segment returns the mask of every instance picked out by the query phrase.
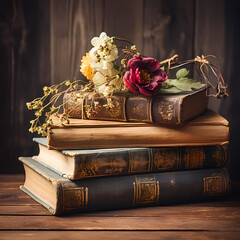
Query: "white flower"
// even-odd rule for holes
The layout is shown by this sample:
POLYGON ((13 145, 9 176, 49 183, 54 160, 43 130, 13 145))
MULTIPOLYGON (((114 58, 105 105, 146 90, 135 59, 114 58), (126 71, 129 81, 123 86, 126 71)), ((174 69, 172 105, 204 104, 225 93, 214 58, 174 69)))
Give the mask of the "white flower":
POLYGON ((94 37, 91 41, 92 46, 93 44, 93 48, 90 50, 91 66, 93 68, 96 70, 103 69, 107 69, 111 66, 108 64, 118 58, 118 51, 117 47, 114 43, 112 38, 108 37, 105 32, 102 32, 99 37, 94 37))
POLYGON ((92 80, 95 86, 95 88, 97 92, 105 95, 105 96, 109 94, 114 92, 115 90, 119 90, 120 87, 122 82, 122 78, 119 77, 119 71, 113 67, 113 65, 111 62, 111 68, 105 69, 100 70, 102 71, 97 71, 92 80))
POLYGON ((91 43, 94 47, 99 47, 99 46, 104 44, 104 42, 110 40, 110 36, 109 38, 105 32, 102 32, 99 37, 96 37, 92 38, 91 43))

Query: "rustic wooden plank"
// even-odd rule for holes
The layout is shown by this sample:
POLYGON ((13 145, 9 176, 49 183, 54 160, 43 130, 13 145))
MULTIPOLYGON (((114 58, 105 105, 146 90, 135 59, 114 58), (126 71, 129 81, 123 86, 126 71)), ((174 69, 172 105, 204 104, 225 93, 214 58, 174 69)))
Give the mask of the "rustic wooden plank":
POLYGON ((4 89, 0 96, 0 101, 3 103, 1 107, 3 115, 1 122, 1 147, 0 151, 1 157, 1 164, 0 173, 19 173, 24 171, 21 163, 17 159, 20 155, 31 156, 36 149, 32 141, 32 135, 28 132, 29 122, 33 116, 29 111, 26 111, 26 102, 37 97, 42 91, 42 87, 49 82, 50 65, 49 54, 49 0, 21 1, 9 0, 11 1, 1 1, 1 10, 0 35, 0 50, 1 54, 0 65, 3 66, 0 72, 0 78, 3 79, 1 89, 4 89))
POLYGON ((81 77, 79 70, 79 66, 81 63, 81 59, 91 48, 91 44, 90 42, 93 37, 99 35, 101 29, 102 31, 104 0, 95 1, 93 0, 86 1, 82 0, 78 1, 58 0, 54 0, 50 2, 51 6, 51 19, 50 23, 51 27, 50 37, 51 41, 51 83, 59 83, 67 79, 73 80, 75 76, 78 80, 81 77))
POLYGON ((193 1, 191 0, 184 1, 184 5, 181 0, 167 1, 149 0, 144 2, 144 10, 142 22, 143 30, 143 54, 146 56, 151 56, 156 58, 160 61, 170 57, 176 53, 180 55, 181 59, 188 59, 192 57, 193 37, 193 13, 194 15, 193 6, 193 1))
MULTIPOLYGON (((196 205, 165 206, 161 206, 142 208, 111 211, 97 212, 93 212, 81 214, 74 214, 74 216, 81 216, 114 217, 156 217, 160 216, 173 217, 180 217, 182 216, 196 218, 217 218, 234 218, 240 215, 240 211, 239 204, 236 206, 228 206, 216 206, 213 202, 211 206, 199 205, 201 206, 196 205)), ((14 205, 0 205, 0 215, 21 215, 26 216, 30 215, 34 216, 41 215, 51 215, 48 210, 41 206, 40 204, 36 205, 23 205, 18 204, 14 205)))
POLYGON ((25 177, 24 174, 0 174, 0 183, 7 182, 7 183, 18 182, 23 182, 25 177))
POLYGON ((240 227, 240 221, 239 217, 235 217, 226 219, 217 218, 196 218, 180 216, 181 217, 109 217, 95 217, 91 216, 87 217, 82 215, 81 217, 77 216, 58 217, 48 216, 0 216, 0 229, 11 230, 82 230, 119 230, 123 231, 132 230, 149 230, 153 231, 160 230, 179 230, 210 231, 239 231, 240 227))
POLYGON ((220 113, 228 119, 230 123, 230 139, 231 139, 229 147, 230 157, 228 166, 229 170, 232 180, 240 180, 240 176, 239 172, 240 170, 239 151, 239 143, 240 129, 239 122, 240 116, 239 99, 239 95, 240 83, 236 77, 240 75, 239 61, 238 61, 240 53, 240 43, 239 24, 240 20, 239 7, 239 1, 225 1, 225 22, 226 30, 224 38, 225 42, 225 64, 221 67, 223 67, 224 78, 228 85, 228 91, 230 95, 225 101, 221 101, 220 113))
POLYGON ((22 182, 8 182, 10 183, 6 182, 0 182, 0 189, 5 189, 10 188, 15 189, 20 188, 18 187, 24 183, 22 182))
POLYGON ((4 240, 9 240, 16 239, 20 240, 33 239, 39 240, 46 239, 44 240, 53 239, 59 239, 80 240, 84 239, 85 240, 102 239, 109 240, 116 239, 114 240, 127 239, 151 240, 164 239, 170 239, 168 240, 175 239, 194 239, 198 240, 207 239, 239 239, 239 232, 209 232, 203 231, 199 232, 187 231, 180 232, 182 231, 143 231, 139 232, 135 231, 65 231, 14 231, 5 231, 0 233, 1 239, 4 240))
MULTIPOLYGON (((225 63, 225 35, 226 31, 225 24, 226 19, 225 18, 225 1, 214 0, 210 1, 206 0, 196 1, 195 27, 194 50, 195 55, 201 56, 202 54, 207 55, 215 55, 219 60, 223 67, 225 63)), ((221 102, 225 100, 220 100, 216 98, 209 98, 209 108, 217 112, 221 111, 220 110, 221 102)), ((213 76, 210 80, 214 80, 213 76)), ((216 79, 215 82, 216 85, 216 79)))
POLYGON ((7 188, 9 189, 0 188, 0 205, 26 205, 24 204, 31 205, 38 205, 38 203, 37 203, 26 194, 18 188, 7 188))
MULTIPOLYGON (((118 1, 106 0, 104 7, 105 16, 104 21, 104 31, 110 36, 115 36, 126 39, 130 41, 136 45, 138 51, 142 53, 142 29, 143 0, 134 1, 124 0, 118 1)), ((118 45, 124 47, 129 46, 129 44, 122 42, 117 41, 118 45)), ((119 47, 119 54, 121 53, 119 47)))
POLYGON ((39 204, 37 205, 21 205, 17 204, 19 205, 0 205, 0 215, 5 215, 20 216, 18 215, 27 216, 31 215, 36 216, 50 216, 51 214, 48 210, 39 204))

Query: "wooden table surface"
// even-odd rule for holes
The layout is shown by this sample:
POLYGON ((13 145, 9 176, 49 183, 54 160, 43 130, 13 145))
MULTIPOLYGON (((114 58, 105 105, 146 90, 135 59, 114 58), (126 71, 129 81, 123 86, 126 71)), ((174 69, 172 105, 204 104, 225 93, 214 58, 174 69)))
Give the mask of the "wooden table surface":
POLYGON ((196 203, 180 205, 152 207, 136 209, 80 214, 62 217, 51 216, 48 211, 29 197, 18 188, 24 181, 24 175, 0 175, 0 239, 79 239, 145 239, 236 239, 240 239, 240 199, 237 193, 224 200, 213 202, 196 203))

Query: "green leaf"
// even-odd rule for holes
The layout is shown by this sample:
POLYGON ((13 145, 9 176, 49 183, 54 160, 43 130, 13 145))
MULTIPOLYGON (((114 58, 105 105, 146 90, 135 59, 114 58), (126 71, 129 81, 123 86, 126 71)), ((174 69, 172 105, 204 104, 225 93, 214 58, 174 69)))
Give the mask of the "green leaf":
POLYGON ((168 83, 172 85, 181 91, 192 91, 192 90, 201 88, 205 86, 206 85, 193 79, 187 78, 180 78, 182 79, 177 80, 179 79, 169 79, 169 82, 168 83))
POLYGON ((187 77, 189 73, 189 70, 185 69, 187 68, 183 68, 179 70, 178 70, 176 74, 176 78, 179 79, 187 77))
POLYGON ((161 88, 160 93, 165 94, 172 94, 181 93, 182 91, 173 86, 170 88, 161 88))
POLYGON ((187 92, 195 90, 203 87, 207 85, 193 79, 187 77, 187 76, 189 73, 189 71, 185 68, 182 69, 178 70, 176 74, 177 79, 169 79, 164 83, 163 83, 161 88, 160 93, 169 94, 179 93, 183 92, 187 92))

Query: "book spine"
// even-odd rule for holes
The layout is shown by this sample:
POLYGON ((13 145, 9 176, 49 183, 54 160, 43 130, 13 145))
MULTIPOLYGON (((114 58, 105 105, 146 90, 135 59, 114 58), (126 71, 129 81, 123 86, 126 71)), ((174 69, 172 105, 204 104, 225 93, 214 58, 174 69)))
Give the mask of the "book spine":
POLYGON ((127 149, 125 150, 121 149, 109 151, 103 150, 96 151, 84 154, 79 154, 74 156, 75 160, 75 170, 73 175, 68 177, 73 180, 87 178, 105 176, 111 176, 132 174, 169 171, 194 169, 215 168, 223 167, 226 163, 228 158, 228 144, 223 145, 187 147, 145 148, 127 149))
POLYGON ((182 123, 182 115, 180 110, 183 98, 178 96, 179 97, 163 97, 157 96, 153 97, 133 96, 112 96, 111 101, 112 107, 108 107, 108 102, 107 98, 101 97, 96 97, 93 99, 88 98, 82 99, 74 99, 71 93, 67 93, 64 97, 64 109, 67 114, 72 118, 81 118, 101 120, 124 121, 136 121, 140 122, 157 123, 178 124, 182 123))
POLYGON ((230 190, 230 181, 228 173, 226 169, 209 169, 205 170, 198 170, 175 172, 161 173, 153 174, 133 175, 109 178, 90 179, 86 180, 76 181, 65 180, 61 181, 62 187, 62 208, 57 211, 60 214, 70 212, 100 210, 106 210, 137 207, 144 206, 158 205, 207 200, 223 196, 230 190))

